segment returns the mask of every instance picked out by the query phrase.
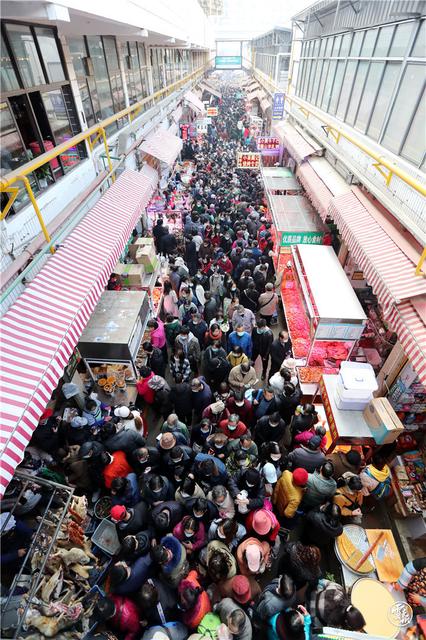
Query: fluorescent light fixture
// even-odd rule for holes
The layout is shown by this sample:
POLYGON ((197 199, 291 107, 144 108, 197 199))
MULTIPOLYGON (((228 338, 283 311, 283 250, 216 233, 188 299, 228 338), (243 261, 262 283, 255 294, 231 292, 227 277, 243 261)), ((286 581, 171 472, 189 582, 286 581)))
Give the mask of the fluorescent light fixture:
POLYGON ((142 37, 148 37, 149 33, 148 34, 148 30, 144 29, 140 29, 142 30, 138 31, 136 35, 142 37))
POLYGON ((47 18, 51 21, 57 21, 70 22, 70 17, 68 8, 58 4, 52 3, 47 3, 46 10, 47 14, 47 18))

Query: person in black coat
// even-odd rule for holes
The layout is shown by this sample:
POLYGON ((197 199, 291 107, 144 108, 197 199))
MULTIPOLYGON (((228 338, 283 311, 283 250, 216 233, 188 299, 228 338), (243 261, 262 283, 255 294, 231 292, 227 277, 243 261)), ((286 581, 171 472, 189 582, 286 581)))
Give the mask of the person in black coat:
POLYGON ((163 624, 164 620, 169 621, 176 620, 177 612, 177 603, 176 592, 164 582, 157 577, 153 577, 147 581, 135 595, 135 599, 140 611, 141 619, 147 622, 149 627, 163 624))
POLYGON ((154 239, 155 246, 158 253, 161 251, 161 239, 167 232, 167 228, 163 226, 163 218, 159 218, 154 226, 152 231, 154 239))
POLYGON ((164 227, 164 232, 160 240, 160 252, 163 254, 168 256, 175 253, 177 248, 177 242, 175 234, 170 233, 168 227, 164 227))
POLYGON ((279 411, 281 416, 286 424, 290 424, 294 416, 295 411, 300 402, 302 395, 302 393, 299 385, 295 386, 290 382, 284 382, 283 395, 280 395, 279 401, 279 411))
POLYGON ((198 340, 201 350, 204 348, 205 342, 205 335, 208 329, 207 323, 202 319, 200 313, 196 312, 191 314, 191 318, 187 324, 187 325, 192 333, 198 340))
POLYGON ((31 446, 38 447, 44 452, 48 453, 53 456, 56 456, 59 449, 65 445, 65 440, 66 432, 59 418, 50 416, 39 423, 32 436, 30 443, 31 446))
POLYGON ((167 476, 173 481, 177 469, 179 469, 179 475, 183 472, 188 472, 191 467, 192 467, 194 455, 193 450, 188 446, 181 444, 177 444, 173 448, 162 455, 162 469, 167 476))
POLYGON ((171 533, 173 529, 181 520, 184 514, 184 506, 177 501, 169 500, 170 501, 165 501, 153 508, 150 515, 152 524, 156 532, 160 538, 167 533, 171 533))
POLYGON ((151 508, 156 505, 168 500, 173 500, 175 491, 173 485, 164 475, 153 474, 140 479, 141 485, 141 492, 143 498, 151 508))
POLYGON ((192 235, 190 235, 186 242, 185 251, 185 261, 188 267, 190 276, 194 276, 197 272, 198 266, 198 255, 197 251, 196 244, 193 239, 192 235))
POLYGON ((320 550, 316 546, 306 545, 299 541, 295 542, 288 542, 283 545, 279 568, 279 573, 284 573, 288 575, 293 579, 297 592, 297 601, 304 601, 304 595, 308 587, 314 589, 317 584, 321 574, 321 570, 320 566, 321 556, 320 550))
POLYGON ((176 374, 176 384, 172 386, 169 396, 169 399, 174 411, 177 415, 180 421, 181 421, 185 424, 190 425, 192 421, 192 392, 190 382, 184 382, 181 374, 176 374))
POLYGON ((228 484, 229 490, 232 497, 235 500, 241 491, 245 490, 247 492, 246 505, 249 511, 262 508, 265 497, 265 490, 264 481, 259 471, 253 468, 241 470, 234 475, 230 477, 228 484))
POLYGON ((161 349, 153 346, 151 342, 145 340, 142 344, 142 348, 147 360, 146 364, 155 374, 165 378, 166 364, 163 353, 161 349))
POLYGON ((205 301, 203 315, 208 326, 210 323, 216 316, 218 310, 218 306, 217 302, 216 297, 212 295, 210 291, 205 291, 205 301))
POLYGON ((226 357, 218 357, 220 356, 210 359, 205 367, 206 376, 210 385, 215 391, 222 382, 226 381, 231 368, 229 363, 226 357))
POLYGON ((267 442, 275 442, 280 443, 287 448, 291 443, 291 433, 288 427, 278 412, 274 413, 260 418, 255 425, 254 434, 254 439, 258 447, 267 442))
POLYGON ((341 522, 341 511, 339 506, 330 502, 328 504, 309 511, 305 515, 303 519, 304 529, 301 539, 304 544, 312 544, 321 547, 326 546, 343 533, 343 526, 341 522))
POLYGON ((118 432, 116 431, 116 427, 112 424, 108 437, 103 442, 104 446, 109 452, 124 451, 128 455, 132 454, 133 451, 137 449, 145 446, 145 440, 138 432, 128 429, 124 429, 118 432))
MULTIPOLYGON (((241 291, 240 298, 240 302, 245 308, 250 310, 254 313, 256 313, 258 309, 258 305, 259 293, 256 289, 255 283, 251 280, 246 288, 241 291)), ((241 285, 241 279, 240 282, 241 285)))
POLYGON ((128 535, 134 535, 146 529, 148 524, 148 504, 142 500, 130 509, 120 505, 116 505, 111 508, 111 518, 117 525, 118 534, 121 539, 128 535))
POLYGON ((205 498, 190 498, 185 500, 184 505, 186 512, 200 521, 205 525, 207 531, 211 523, 212 522, 219 517, 219 511, 215 504, 212 501, 205 498))
POLYGON ((271 347, 270 351, 271 359, 271 366, 269 374, 270 378, 275 373, 280 370, 282 364, 285 359, 292 356, 292 344, 287 331, 283 330, 280 333, 278 338, 273 341, 271 347))
POLYGON ((271 347, 273 340, 273 333, 267 326, 266 319, 259 319, 257 322, 257 327, 253 330, 251 335, 253 347, 252 358, 254 364, 258 356, 260 356, 262 361, 262 380, 266 380, 266 374, 268 366, 271 347))
POLYGON ((143 446, 133 450, 130 457, 132 467, 138 475, 150 472, 154 472, 158 469, 161 462, 161 455, 156 447, 149 447, 143 446))

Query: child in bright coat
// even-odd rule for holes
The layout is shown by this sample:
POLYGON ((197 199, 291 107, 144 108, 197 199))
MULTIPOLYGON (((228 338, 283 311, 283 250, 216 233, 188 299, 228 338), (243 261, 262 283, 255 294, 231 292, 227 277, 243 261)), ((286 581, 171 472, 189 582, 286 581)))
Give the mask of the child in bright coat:
POLYGON ((189 572, 188 576, 181 581, 178 587, 178 594, 180 605, 184 610, 182 614, 182 620, 187 627, 191 630, 195 630, 198 626, 205 615, 212 610, 210 599, 206 591, 202 589, 200 582, 198 580, 198 576, 197 571, 193 570, 189 572), (191 603, 190 608, 185 608, 191 603), (192 603, 195 597, 195 604, 192 603))

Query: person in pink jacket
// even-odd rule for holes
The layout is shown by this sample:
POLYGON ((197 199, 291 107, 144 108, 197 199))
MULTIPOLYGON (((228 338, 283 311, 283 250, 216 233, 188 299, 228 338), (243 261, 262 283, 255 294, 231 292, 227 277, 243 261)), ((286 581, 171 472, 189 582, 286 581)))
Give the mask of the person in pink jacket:
POLYGON ((121 633, 124 640, 135 640, 140 637, 142 629, 140 622, 140 612, 136 604, 128 597, 117 595, 110 595, 107 597, 103 598, 98 601, 95 607, 95 616, 102 622, 108 621, 112 628, 121 633))
POLYGON ((162 349, 166 346, 166 336, 165 332, 164 323, 158 318, 147 321, 147 327, 150 332, 150 340, 153 346, 162 349))
POLYGON ((197 551, 205 545, 207 541, 204 524, 191 516, 188 515, 183 518, 181 522, 176 525, 173 530, 173 535, 182 543, 186 550, 187 554, 190 554, 197 551))

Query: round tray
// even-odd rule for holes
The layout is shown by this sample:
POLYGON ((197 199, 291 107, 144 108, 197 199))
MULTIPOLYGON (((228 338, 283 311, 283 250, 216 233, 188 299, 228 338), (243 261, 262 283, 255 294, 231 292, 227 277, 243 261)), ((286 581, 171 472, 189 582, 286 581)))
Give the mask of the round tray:
POLYGON ((364 630, 368 636, 382 636, 386 638, 393 638, 398 634, 402 627, 397 628, 391 621, 392 608, 395 603, 395 599, 385 586, 379 581, 373 578, 364 577, 356 581, 352 587, 351 592, 351 599, 352 605, 360 610, 366 620, 366 624, 364 630))
MULTIPOLYGON (((369 543, 364 528, 358 525, 352 524, 343 526, 343 531, 348 537, 357 549, 358 548, 363 554, 369 548, 369 543)), ((359 576, 366 577, 374 573, 374 569, 370 573, 356 571, 346 563, 346 561, 341 557, 336 538, 334 545, 336 555, 341 563, 345 566, 347 570, 359 576)), ((369 559, 373 566, 374 567, 374 562, 372 556, 370 555, 369 559)))
POLYGON ((111 498, 108 496, 104 496, 99 498, 96 503, 94 507, 94 515, 98 520, 102 520, 109 517, 111 506, 111 498))

